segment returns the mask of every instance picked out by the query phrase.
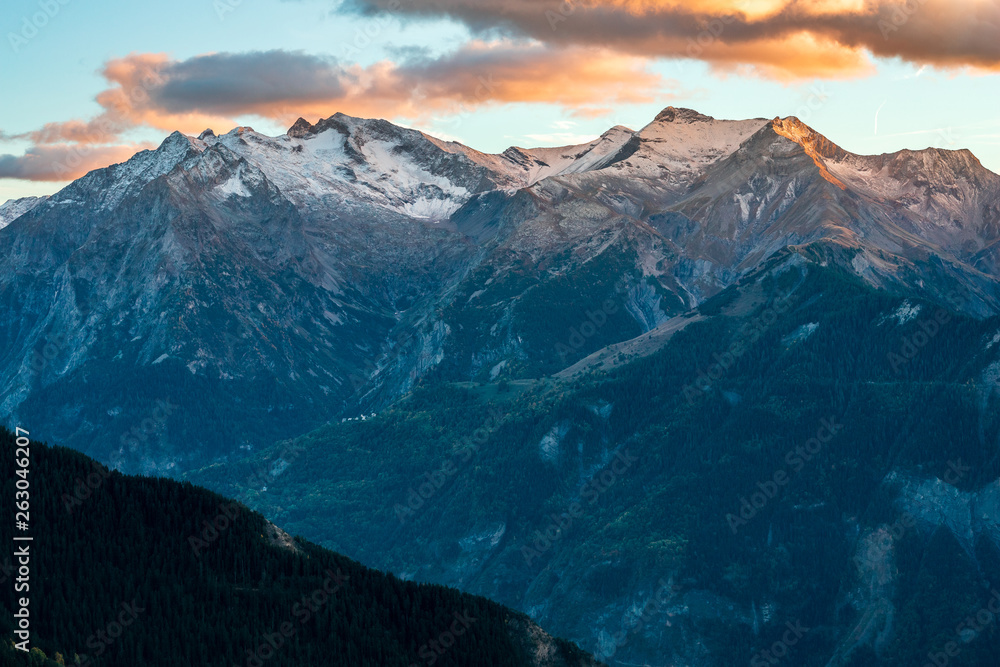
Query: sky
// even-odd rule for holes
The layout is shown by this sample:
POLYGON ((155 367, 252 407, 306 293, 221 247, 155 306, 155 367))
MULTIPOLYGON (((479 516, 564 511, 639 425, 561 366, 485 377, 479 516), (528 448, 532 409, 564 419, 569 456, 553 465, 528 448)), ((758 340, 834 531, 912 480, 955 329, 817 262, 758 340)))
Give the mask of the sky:
POLYGON ((588 142, 616 124, 641 129, 665 106, 689 107, 718 118, 796 116, 847 150, 870 154, 931 147, 972 150, 986 167, 1000 173, 1000 0, 185 0, 158 3, 133 0, 4 0, 0 12, 0 199, 54 193, 72 179, 157 145, 173 130, 195 135, 209 127, 219 134, 243 124, 270 135, 282 134, 300 115, 311 122, 335 113, 382 118, 491 153, 512 146, 554 146, 588 142))

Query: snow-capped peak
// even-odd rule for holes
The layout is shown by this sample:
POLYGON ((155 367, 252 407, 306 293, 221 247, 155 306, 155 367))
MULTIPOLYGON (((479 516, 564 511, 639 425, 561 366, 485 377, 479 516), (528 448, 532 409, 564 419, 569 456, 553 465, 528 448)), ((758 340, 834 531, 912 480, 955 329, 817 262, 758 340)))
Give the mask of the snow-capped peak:
POLYGON ((2 229, 18 218, 31 210, 48 199, 48 196, 35 197, 31 196, 21 198, 8 200, 0 206, 0 229, 2 229))
POLYGON ((374 206, 390 209, 408 216, 435 221, 445 219, 466 201, 484 181, 482 174, 475 174, 475 165, 456 155, 448 155, 418 131, 402 128, 381 120, 367 120, 337 114, 313 124, 301 118, 283 135, 271 138, 248 127, 239 127, 219 136, 205 136, 207 146, 223 146, 259 169, 288 199, 305 210, 320 209, 327 205, 374 206))
POLYGON ((505 151, 502 155, 526 169, 525 184, 529 185, 550 177, 598 170, 618 162, 635 152, 639 145, 637 134, 629 128, 619 125, 610 129, 593 141, 586 144, 551 148, 526 148, 514 147, 505 151))
POLYGON ((625 160, 611 168, 621 175, 653 180, 679 186, 693 175, 702 172, 710 165, 734 153, 742 143, 767 124, 767 120, 762 118, 738 121, 718 120, 690 109, 670 107, 660 112, 653 121, 636 133, 638 144, 636 151, 625 160))

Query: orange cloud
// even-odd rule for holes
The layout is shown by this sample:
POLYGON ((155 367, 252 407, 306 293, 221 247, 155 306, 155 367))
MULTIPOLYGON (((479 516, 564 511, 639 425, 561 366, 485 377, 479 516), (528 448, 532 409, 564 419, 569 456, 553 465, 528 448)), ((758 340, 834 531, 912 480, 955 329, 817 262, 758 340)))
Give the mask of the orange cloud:
POLYGON ((396 65, 384 63, 363 70, 356 68, 351 70, 354 80, 347 85, 347 94, 336 103, 361 117, 384 114, 418 120, 429 115, 459 113, 482 106, 513 103, 545 103, 561 105, 576 114, 589 115, 604 113, 608 105, 654 102, 665 99, 676 84, 648 71, 646 59, 596 48, 551 49, 540 44, 474 41, 445 58, 396 65))
POLYGON ((68 181, 81 177, 91 170, 101 168, 126 160, 140 150, 155 147, 148 144, 137 144, 102 146, 94 146, 67 144, 57 144, 31 147, 23 156, 0 155, 0 178, 9 178, 39 181, 68 181))
MULTIPOLYGON (((808 78, 834 79, 869 75, 874 73, 875 68, 865 52, 859 48, 846 48, 831 40, 822 40, 809 33, 799 33, 784 38, 732 44, 722 43, 710 43, 707 48, 711 50, 711 65, 719 72, 746 68, 748 63, 753 63, 749 73, 781 81, 792 81, 808 78)), ((686 55, 693 58, 699 58, 705 50, 689 45, 686 55)))
POLYGON ((397 0, 350 0, 346 7, 367 13, 392 10, 415 16, 447 16, 464 22, 475 31, 501 31, 558 46, 595 46, 641 57, 698 58, 723 71, 738 66, 755 68, 760 75, 779 79, 860 76, 874 71, 870 55, 907 60, 947 68, 969 66, 992 71, 1000 69, 1000 39, 996 38, 1000 17, 1000 3, 995 0, 568 0, 409 0, 401 5, 397 0), (803 46, 813 43, 820 49, 811 56, 803 46))
POLYGON ((653 102, 664 98, 669 82, 646 70, 647 59, 594 48, 553 49, 538 43, 472 41, 453 53, 439 59, 415 59, 401 63, 381 62, 364 68, 356 65, 345 66, 318 56, 280 51, 204 55, 184 61, 172 61, 162 54, 134 54, 108 62, 102 72, 111 86, 96 96, 104 112, 90 121, 74 120, 48 124, 36 131, 17 136, 42 145, 66 142, 104 145, 136 126, 195 133, 208 126, 231 127, 237 116, 256 115, 290 123, 302 115, 325 116, 338 110, 358 115, 422 118, 434 113, 455 113, 484 105, 512 103, 553 103, 584 113, 611 103, 653 102))
MULTIPOLYGON (((513 103, 551 103, 582 111, 594 104, 652 102, 663 97, 669 82, 646 70, 648 60, 596 48, 553 49, 537 42, 496 42, 472 41, 453 53, 434 59, 417 57, 400 63, 385 61, 368 66, 344 65, 312 55, 279 51, 201 56, 181 62, 159 64, 155 73, 162 79, 151 91, 150 100, 131 116, 138 122, 163 129, 190 131, 214 123, 218 126, 232 125, 231 117, 249 114, 291 122, 303 114, 325 116, 335 109, 361 116, 383 116, 422 119, 433 113, 455 113, 486 105, 513 103)), ((121 73, 139 70, 124 68, 124 59, 116 64, 117 82, 124 93, 130 85, 121 73)))

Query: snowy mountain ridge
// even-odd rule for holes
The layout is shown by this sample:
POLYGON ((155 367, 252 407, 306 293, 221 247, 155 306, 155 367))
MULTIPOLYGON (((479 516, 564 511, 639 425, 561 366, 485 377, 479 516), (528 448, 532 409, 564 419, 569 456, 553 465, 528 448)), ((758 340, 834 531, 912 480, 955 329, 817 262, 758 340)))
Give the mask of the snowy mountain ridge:
MULTIPOLYGON (((339 113, 313 124, 301 118, 283 135, 271 137, 240 126, 220 136, 208 129, 195 138, 175 131, 156 150, 140 152, 124 163, 111 166, 111 185, 100 205, 112 209, 125 194, 166 173, 185 160, 221 145, 260 169, 296 205, 307 209, 330 204, 349 206, 361 202, 388 208, 412 218, 444 221, 475 194, 488 190, 517 190, 550 178, 605 170, 618 177, 663 181, 665 185, 684 186, 708 167, 733 154, 756 133, 765 127, 803 147, 831 183, 855 187, 877 197, 905 201, 915 212, 970 213, 946 196, 921 197, 908 180, 922 168, 956 186, 955 165, 978 174, 971 185, 994 187, 997 179, 967 150, 902 151, 888 155, 865 156, 848 153, 794 117, 736 121, 718 120, 689 109, 668 107, 640 131, 617 125, 590 143, 550 148, 511 147, 499 154, 484 153, 454 141, 447 141, 382 120, 360 119, 339 113)), ((0 207, 0 228, 47 199, 26 198, 7 202, 0 207)), ((238 183, 228 184, 234 194, 244 190, 238 183)), ((63 199, 52 199, 48 205, 68 203, 63 199)))
POLYGON ((0 229, 4 228, 11 222, 36 206, 45 202, 48 198, 47 196, 37 197, 28 196, 30 197, 11 199, 0 205, 0 229))
MULTIPOLYGON (((639 131, 618 125, 585 144, 552 148, 511 148, 493 155, 390 123, 337 114, 313 123, 301 119, 275 138, 241 126, 219 136, 209 129, 194 137, 174 132, 156 149, 139 152, 126 162, 90 172, 51 197, 7 202, 0 210, 0 305, 22 316, 1 323, 0 407, 12 415, 47 415, 55 435, 123 468, 152 472, 200 462, 275 435, 258 433, 266 415, 280 409, 307 427, 327 418, 380 409, 432 373, 455 381, 559 372, 600 349, 641 335, 713 297, 779 253, 800 252, 847 271, 878 288, 948 303, 978 317, 1000 313, 1000 179, 966 151, 906 151, 874 157, 848 153, 796 118, 717 120, 689 109, 666 108, 639 131), (166 433, 162 453, 150 446, 133 452, 99 437, 115 398, 90 389, 91 379, 110 372, 137 386, 168 374, 179 387, 196 378, 217 404, 261 417, 240 433, 220 433, 213 451, 190 451, 166 433), (604 301, 620 304, 618 318, 566 358, 552 359, 552 338, 604 301), (553 328, 539 327, 540 312, 553 328)), ((202 426, 200 409, 192 406, 186 418, 202 426)))

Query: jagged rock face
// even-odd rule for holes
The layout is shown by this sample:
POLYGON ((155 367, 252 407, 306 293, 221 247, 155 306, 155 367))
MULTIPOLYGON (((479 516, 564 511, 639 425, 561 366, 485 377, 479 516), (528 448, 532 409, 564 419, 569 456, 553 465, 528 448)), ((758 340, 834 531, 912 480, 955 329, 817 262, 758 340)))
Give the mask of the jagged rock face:
POLYGON ((0 209, 0 270, 0 302, 15 316, 0 323, 0 404, 9 414, 45 423, 51 436, 130 470, 163 471, 198 463, 290 435, 274 425, 282 415, 300 431, 330 418, 389 403, 424 377, 453 380, 535 377, 556 371, 605 346, 634 337, 718 292, 786 246, 808 246, 877 286, 921 291, 981 315, 996 311, 1000 232, 1000 180, 968 153, 932 150, 866 158, 848 153, 795 119, 725 121, 671 106, 640 131, 618 126, 588 144, 559 148, 513 148, 493 156, 386 122, 335 115, 312 124, 300 118, 285 135, 270 138, 243 126, 220 136, 208 129, 196 138, 174 133, 155 151, 143 151, 127 162, 90 173, 48 199, 10 201, 0 209), (616 308, 597 334, 566 348, 588 316, 608 301, 616 308), (164 399, 185 404, 150 427, 147 415, 164 399), (222 424, 235 421, 248 424, 234 432, 222 424))
POLYGON ((15 219, 26 213, 36 206, 46 201, 48 197, 44 196, 42 197, 26 197, 10 200, 0 205, 0 230, 15 219))
POLYGON ((380 205, 354 201, 352 211, 333 206, 324 220, 308 207, 291 201, 258 165, 272 166, 263 158, 253 163, 226 145, 230 143, 251 153, 247 129, 214 141, 196 140, 174 134, 157 150, 139 154, 128 163, 89 174, 19 220, 2 252, 5 307, 21 316, 5 320, 3 337, 18 350, 5 346, 2 401, 7 412, 44 422, 68 441, 124 468, 163 472, 221 451, 203 451, 209 432, 181 447, 186 429, 209 422, 226 441, 221 452, 268 443, 272 436, 235 423, 228 438, 218 421, 265 420, 284 416, 316 424, 341 411, 396 322, 395 313, 439 288, 441 280, 462 263, 469 245, 454 233, 380 205), (180 406, 167 419, 148 421, 159 400, 180 406))

